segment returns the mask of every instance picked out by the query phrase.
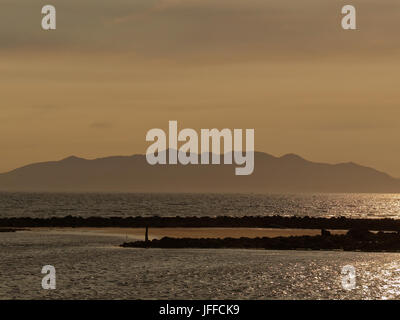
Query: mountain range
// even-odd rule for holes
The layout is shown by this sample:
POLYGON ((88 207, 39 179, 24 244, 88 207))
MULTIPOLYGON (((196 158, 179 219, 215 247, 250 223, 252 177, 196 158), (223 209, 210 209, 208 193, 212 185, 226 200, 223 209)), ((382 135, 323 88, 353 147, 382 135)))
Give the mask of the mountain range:
POLYGON ((351 162, 334 164, 319 163, 306 160, 296 154, 287 154, 281 157, 277 157, 261 152, 255 152, 254 171, 252 175, 246 176, 239 176, 235 175, 236 164, 228 165, 224 164, 216 165, 148 165, 145 155, 119 156, 114 156, 90 160, 72 156, 59 161, 35 163, 4 173, 0 174, 0 191, 45 192, 221 192, 225 193, 306 192, 362 192, 395 193, 400 192, 400 180, 374 169, 356 164, 351 162))

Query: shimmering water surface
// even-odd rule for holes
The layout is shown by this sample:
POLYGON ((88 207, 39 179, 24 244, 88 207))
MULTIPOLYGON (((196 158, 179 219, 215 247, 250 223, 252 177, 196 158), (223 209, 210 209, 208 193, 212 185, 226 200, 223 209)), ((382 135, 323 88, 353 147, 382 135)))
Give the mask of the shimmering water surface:
POLYGON ((309 251, 284 251, 213 249, 137 249, 116 247, 123 240, 119 237, 52 234, 32 232, 0 233, 0 299, 16 298, 23 299, 35 298, 64 299, 394 299, 400 297, 400 254, 309 251), (44 264, 51 264, 56 268, 57 282, 57 290, 42 290, 41 285, 42 276, 41 269, 44 264), (353 265, 356 269, 356 289, 349 291, 344 290, 341 285, 342 277, 341 272, 343 265, 353 265))
MULTIPOLYGON (((394 253, 331 252, 317 251, 282 251, 217 249, 139 249, 118 247, 125 239, 119 236, 55 233, 32 231, 0 234, 0 299, 24 299, 36 298, 65 299, 396 299, 400 297, 400 254, 394 253), (57 273, 57 290, 43 290, 41 286, 41 267, 48 264, 53 265, 57 273), (356 288, 350 291, 343 290, 341 270, 344 265, 353 265, 356 270, 356 288)), ((0 193, 0 217, 16 217, 20 216, 43 217, 73 215, 86 216, 167 216, 270 215, 274 214, 289 215, 367 217, 400 217, 400 195, 373 194, 250 195, 140 194, 40 194, 0 193)))
POLYGON ((40 217, 78 215, 83 217, 94 216, 151 216, 155 215, 166 216, 218 216, 222 215, 237 216, 260 215, 291 215, 364 217, 368 218, 389 217, 400 217, 400 194, 315 194, 271 195, 239 194, 235 195, 227 194, 218 195, 212 194, 57 194, 35 193, 0 193, 0 217, 14 217, 23 216, 40 217))

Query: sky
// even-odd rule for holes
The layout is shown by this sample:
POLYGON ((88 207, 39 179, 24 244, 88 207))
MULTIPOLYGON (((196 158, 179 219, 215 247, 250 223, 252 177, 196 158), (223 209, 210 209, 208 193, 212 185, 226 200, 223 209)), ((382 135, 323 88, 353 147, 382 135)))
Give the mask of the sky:
POLYGON ((396 0, 351 0, 347 2, 336 0, 103 0, 53 0, 48 2, 33 0, 1 0, 0 9, 0 173, 34 162, 56 160, 72 155, 88 158, 145 153, 149 143, 145 141, 146 132, 153 128, 168 129, 168 120, 178 120, 178 128, 242 128, 255 128, 255 149, 278 156, 288 153, 296 153, 312 161, 333 163, 353 161, 400 177, 399 119, 400 115, 400 44, 398 37, 400 26, 400 2, 396 0), (50 3, 57 8, 57 31, 41 30, 41 7, 50 3), (357 8, 357 30, 342 30, 341 25, 341 7, 348 3, 357 8))

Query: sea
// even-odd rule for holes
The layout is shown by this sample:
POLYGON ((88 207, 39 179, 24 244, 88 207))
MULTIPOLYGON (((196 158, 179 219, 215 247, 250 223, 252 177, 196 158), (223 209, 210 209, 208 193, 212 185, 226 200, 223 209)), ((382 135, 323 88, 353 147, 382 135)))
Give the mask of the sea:
POLYGON ((94 193, 0 193, 0 217, 35 217, 39 218, 54 217, 61 217, 69 215, 85 217, 96 216, 104 217, 121 216, 180 216, 184 217, 195 216, 266 216, 271 215, 294 216, 331 217, 340 216, 358 218, 393 218, 400 217, 400 194, 255 194, 140 194, 132 193, 116 194, 94 193))
MULTIPOLYGON (((327 251, 286 251, 227 249, 143 249, 118 247, 125 239, 117 235, 52 232, 44 231, 6 233, 0 233, 0 299, 380 299, 400 299, 400 253, 378 253, 327 251), (42 289, 42 269, 43 265, 53 265, 56 271, 56 290, 46 290, 42 289), (350 289, 348 285, 348 267, 354 271, 350 289)), ((0 213, 1 217, 101 216, 236 216, 259 215, 337 216, 373 218, 387 217, 398 218, 400 213, 400 194, 320 194, 266 195, 160 194, 51 194, 29 193, 0 193, 0 213)))

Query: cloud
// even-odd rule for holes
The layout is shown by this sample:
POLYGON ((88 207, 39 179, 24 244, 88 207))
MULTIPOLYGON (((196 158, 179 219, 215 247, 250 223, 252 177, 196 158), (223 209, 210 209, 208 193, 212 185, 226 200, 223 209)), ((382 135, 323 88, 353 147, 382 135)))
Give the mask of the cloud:
POLYGON ((371 0, 354 0, 352 4, 358 9, 358 31, 345 33, 340 26, 342 0, 329 1, 311 0, 298 1, 286 0, 139 0, 88 0, 83 3, 76 0, 67 1, 54 0, 52 4, 56 6, 58 19, 57 30, 53 32, 44 32, 40 28, 40 6, 32 4, 31 0, 19 0, 18 7, 11 1, 6 1, 4 10, 0 11, 0 48, 8 48, 26 50, 30 48, 52 50, 66 49, 73 51, 91 50, 96 53, 109 51, 135 54, 143 59, 167 59, 175 61, 189 60, 199 62, 203 60, 220 62, 230 60, 242 61, 261 60, 270 60, 277 57, 297 58, 302 57, 313 59, 317 57, 354 54, 361 56, 385 53, 395 55, 400 51, 400 46, 397 41, 400 24, 395 7, 399 0, 382 0, 378 2, 371 0))

